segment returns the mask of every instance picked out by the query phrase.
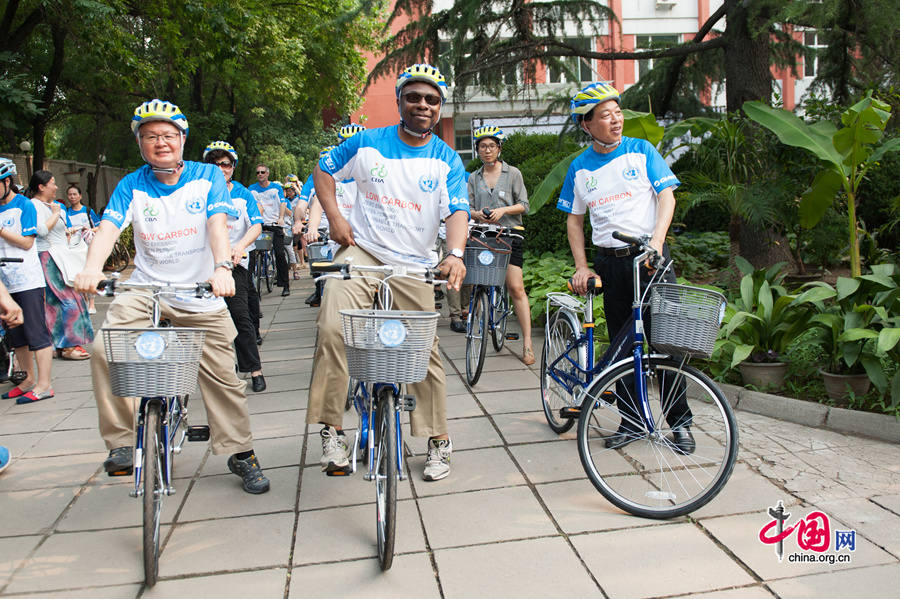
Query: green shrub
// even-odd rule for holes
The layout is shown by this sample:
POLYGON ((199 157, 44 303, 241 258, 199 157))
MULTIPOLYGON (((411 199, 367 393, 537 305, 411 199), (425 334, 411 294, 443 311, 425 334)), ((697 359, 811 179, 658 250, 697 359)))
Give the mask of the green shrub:
POLYGON ((669 236, 668 243, 675 266, 676 271, 679 275, 689 279, 706 276, 713 270, 722 269, 728 267, 730 244, 727 232, 687 232, 677 236, 669 236))

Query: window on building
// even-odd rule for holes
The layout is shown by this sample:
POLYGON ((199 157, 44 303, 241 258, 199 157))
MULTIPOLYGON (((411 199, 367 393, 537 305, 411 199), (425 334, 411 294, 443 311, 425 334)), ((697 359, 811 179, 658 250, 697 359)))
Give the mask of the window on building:
MULTIPOLYGON (((576 74, 578 78, 576 81, 569 81, 571 76, 560 68, 554 65, 550 65, 548 76, 549 83, 557 83, 572 82, 576 83, 593 81, 595 78, 591 66, 591 60, 578 57, 569 57, 561 60, 571 72, 576 74)), ((592 50, 592 38, 564 38, 564 42, 574 47, 584 50, 592 50)))
POLYGON ((813 57, 808 55, 804 57, 804 77, 811 78, 817 76, 819 58, 818 53, 828 46, 825 44, 821 33, 814 30, 804 31, 804 44, 806 47, 816 51, 816 53, 813 57))
MULTIPOLYGON (((678 44, 680 40, 678 34, 658 34, 654 35, 636 35, 636 49, 640 50, 664 48, 678 44)), ((638 60, 638 79, 644 77, 654 66, 654 59, 638 60)))
POLYGON ((455 148, 465 166, 474 156, 472 145, 472 134, 470 130, 455 131, 455 148))

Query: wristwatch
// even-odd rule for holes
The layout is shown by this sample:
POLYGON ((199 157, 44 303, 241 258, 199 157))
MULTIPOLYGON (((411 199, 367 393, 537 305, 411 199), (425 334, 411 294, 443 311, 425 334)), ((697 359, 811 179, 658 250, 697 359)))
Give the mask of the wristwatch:
POLYGON ((454 248, 449 251, 449 255, 455 256, 456 257, 460 259, 462 259, 464 254, 463 250, 458 248, 454 248))
POLYGON ((233 261, 229 260, 225 260, 214 264, 214 270, 220 267, 224 267, 230 271, 233 271, 234 267, 233 261))

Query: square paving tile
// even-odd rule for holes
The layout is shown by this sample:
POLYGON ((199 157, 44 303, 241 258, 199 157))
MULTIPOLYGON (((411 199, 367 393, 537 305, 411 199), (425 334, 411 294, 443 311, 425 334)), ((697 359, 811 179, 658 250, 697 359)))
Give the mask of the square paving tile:
MULTIPOLYGON (((502 440, 489 420, 485 417, 456 419, 448 422, 449 435, 452 441, 454 450, 472 449, 502 445, 502 440)), ((403 438, 410 451, 417 455, 427 453, 427 437, 413 437, 408 434, 403 438)), ((403 432, 408 433, 407 427, 403 432)))
POLYGON ((675 599, 687 598, 704 599, 775 599, 771 592, 759 586, 750 586, 739 588, 699 594, 682 595, 675 599))
POLYGON ((557 534, 555 528, 528 487, 511 487, 499 489, 421 498, 419 502, 430 544, 434 548, 448 547, 557 534))
POLYGON ((216 597, 220 598, 233 597, 283 597, 286 584, 287 570, 283 568, 247 572, 234 573, 169 580, 162 580, 142 594, 142 598, 151 599, 163 599, 167 598, 180 599, 187 597, 216 597))
POLYGON ((3 488, 20 490, 46 488, 62 486, 81 486, 99 470, 102 460, 98 460, 98 454, 78 454, 78 455, 41 458, 26 458, 18 460, 3 473, 3 488))
POLYGON ((96 407, 87 407, 78 409, 72 411, 70 416, 57 425, 55 430, 87 429, 95 431, 95 436, 99 437, 99 433, 96 432, 98 428, 98 412, 96 407))
MULTIPOLYGON (((349 476, 328 476, 317 466, 312 466, 304 469, 301 488, 300 510, 304 511, 324 508, 343 507, 355 505, 374 505, 375 499, 375 486, 373 481, 366 481, 363 477, 367 468, 361 461, 357 467, 357 472, 349 476)), ((398 482, 398 498, 402 500, 412 498, 412 493, 408 479, 398 482)))
MULTIPOLYGON (((301 512, 293 560, 295 565, 312 564, 372 557, 377 555, 375 502, 365 505, 301 512)), ((425 543, 415 504, 411 500, 398 502, 395 548, 396 553, 425 551, 425 543)))
MULTIPOLYGON (((253 448, 265 473, 268 469, 289 466, 298 466, 300 461, 300 455, 302 444, 302 435, 297 435, 254 439, 253 448)), ((216 475, 228 472, 227 463, 228 455, 210 455, 205 464, 201 474, 203 476, 216 475)))
POLYGON ((0 432, 4 435, 38 432, 48 432, 71 415, 71 411, 51 409, 46 409, 42 412, 24 413, 12 409, 5 414, 0 422, 0 432))
POLYGON ((845 568, 829 573, 797 577, 768 583, 781 599, 817 599, 827 597, 876 597, 883 598, 898 596, 898 580, 900 580, 900 564, 894 563, 886 565, 863 568, 845 568))
MULTIPOLYGON (((132 498, 129 494, 133 489, 132 479, 128 476, 127 484, 91 485, 85 487, 58 526, 58 530, 65 532, 76 531, 84 531, 142 526, 142 499, 132 498)), ((163 499, 162 523, 170 523, 184 500, 187 482, 175 482, 176 490, 181 492, 163 499)))
POLYGON ((832 517, 837 518, 857 531, 857 535, 863 535, 895 556, 900 556, 900 516, 866 499, 860 498, 817 503, 817 507, 832 517))
POLYGON ((14 571, 31 552, 35 548, 42 538, 41 536, 20 536, 14 537, 0 538, 0 587, 6 584, 14 571))
POLYGON ((446 402, 448 419, 453 419, 483 416, 484 412, 470 393, 448 396, 446 402))
POLYGON ((132 584, 128 585, 120 585, 97 587, 74 590, 69 589, 53 592, 44 592, 39 595, 44 599, 135 599, 143 586, 142 584, 132 584))
POLYGON ((601 531, 655 524, 659 521, 638 518, 620 510, 607 501, 596 489, 587 478, 577 480, 537 485, 537 490, 560 527, 567 533, 572 534, 591 531, 601 531))
POLYGON ((363 597, 367 599, 438 599, 440 595, 428 555, 424 553, 395 555, 391 570, 382 572, 376 559, 365 559, 347 562, 301 566, 294 566, 291 576, 290 597, 297 598, 310 597, 310 589, 328 589, 327 596, 335 599, 363 597))
POLYGON ((194 484, 184 504, 179 520, 186 521, 199 520, 286 511, 293 511, 296 502, 298 473, 296 468, 267 468, 263 471, 270 481, 270 490, 263 494, 255 495, 244 492, 241 486, 241 480, 234 474, 200 477, 194 484))
POLYGON ((5 536, 40 534, 44 534, 56 520, 75 495, 77 488, 55 488, 25 491, 0 492, 0 535, 5 536))
POLYGON ((542 410, 539 389, 535 388, 533 392, 525 391, 520 391, 479 392, 477 395, 479 401, 490 414, 494 414, 524 412, 542 410))
POLYGON ((264 515, 201 521, 176 526, 173 533, 160 557, 160 577, 228 571, 238 569, 250 569, 286 566, 288 559, 294 524, 294 513, 264 515))
POLYGON ((307 406, 308 396, 308 390, 297 390, 274 392, 253 393, 248 387, 248 405, 250 414, 253 415, 274 412, 281 412, 299 410, 305 410, 307 406))
POLYGON ((602 597, 602 593, 579 562, 571 548, 560 538, 544 538, 527 541, 517 541, 441 550, 434 552, 445 597, 450 598, 488 597, 602 597))
POLYGON ((276 437, 283 437, 301 434, 305 428, 306 410, 294 410, 286 412, 271 412, 251 415, 251 427, 254 439, 262 439, 276 437))
POLYGON ((499 414, 494 416, 494 420, 500 430, 505 442, 510 444, 521 443, 529 443, 537 441, 552 441, 560 439, 576 439, 575 428, 566 433, 559 435, 551 430, 542 411, 535 411, 512 414, 499 414))
POLYGON ((475 388, 477 392, 503 391, 510 390, 524 390, 530 392, 535 392, 539 387, 539 378, 533 371, 527 369, 523 370, 518 370, 483 373, 475 388))
POLYGON ((24 457, 44 457, 94 453, 101 455, 101 462, 107 453, 105 444, 96 430, 78 429, 74 430, 51 431, 43 439, 28 450, 24 457))
POLYGON ((523 485, 527 483, 502 447, 454 451, 451 458, 452 473, 440 481, 430 482, 421 479, 425 461, 425 455, 417 455, 409 458, 408 463, 414 478, 418 496, 441 495, 451 493, 523 485))
POLYGON ((650 597, 706 591, 753 583, 753 579, 709 538, 692 524, 682 523, 575 536, 572 542, 604 590, 612 599, 650 597), (652 576, 635 575, 635 565, 647 564, 649 556, 652 560, 652 576))
MULTIPOLYGON (((768 480, 743 464, 737 463, 729 479, 720 493, 709 503, 692 514, 696 518, 703 518, 711 516, 726 515, 758 511, 760 498, 771 497, 773 506, 779 498, 785 497, 782 490, 777 487, 768 480)), ((785 506, 794 505, 798 502, 792 497, 786 497, 785 506)))
POLYGON ((537 484, 547 482, 574 479, 587 479, 581 464, 576 444, 571 440, 564 440, 511 446, 510 450, 530 481, 537 484))

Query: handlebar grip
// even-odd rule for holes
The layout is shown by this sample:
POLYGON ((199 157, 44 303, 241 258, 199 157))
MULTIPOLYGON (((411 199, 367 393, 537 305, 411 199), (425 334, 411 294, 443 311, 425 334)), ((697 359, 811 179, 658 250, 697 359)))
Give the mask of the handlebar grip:
POLYGON ((111 279, 106 279, 100 281, 97 286, 97 291, 102 291, 109 287, 114 287, 115 280, 111 279))
MULTIPOLYGON (((591 293, 602 288, 602 283, 599 287, 597 284, 600 280, 595 277, 590 277, 587 282, 587 287, 588 293, 591 293)), ((569 278, 566 285, 569 292, 574 292, 573 283, 572 278, 569 278)))
POLYGON ((211 283, 207 282, 198 282, 197 285, 198 290, 201 290, 206 292, 210 292, 212 291, 212 287, 211 283))
POLYGON ((643 241, 639 238, 622 233, 618 231, 614 231, 612 234, 612 237, 620 241, 633 245, 639 246, 643 245, 643 241))
POLYGON ((343 272, 346 265, 341 263, 325 262, 315 262, 310 265, 310 269, 319 272, 343 272))

